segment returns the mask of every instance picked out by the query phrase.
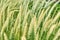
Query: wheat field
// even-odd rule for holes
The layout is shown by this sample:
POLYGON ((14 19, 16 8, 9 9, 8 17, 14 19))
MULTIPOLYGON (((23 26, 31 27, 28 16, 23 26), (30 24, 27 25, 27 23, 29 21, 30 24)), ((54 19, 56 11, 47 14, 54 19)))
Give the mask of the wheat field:
POLYGON ((0 0, 0 40, 60 40, 60 0, 0 0))

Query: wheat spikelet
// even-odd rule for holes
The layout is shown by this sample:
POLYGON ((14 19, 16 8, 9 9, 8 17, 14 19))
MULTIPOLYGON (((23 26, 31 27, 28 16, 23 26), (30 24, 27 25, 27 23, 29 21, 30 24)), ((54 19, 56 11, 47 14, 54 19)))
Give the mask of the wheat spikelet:
POLYGON ((0 0, 0 40, 60 40, 60 0, 55 1, 57 0, 0 0))

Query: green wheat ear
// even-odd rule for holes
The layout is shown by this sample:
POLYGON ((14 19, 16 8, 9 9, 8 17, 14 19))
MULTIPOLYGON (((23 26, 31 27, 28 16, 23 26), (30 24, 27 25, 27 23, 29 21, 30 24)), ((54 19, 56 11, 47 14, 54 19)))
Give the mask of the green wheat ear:
POLYGON ((50 0, 52 1, 48 0, 0 0, 0 40, 60 40, 60 0, 56 1, 57 0, 50 0))

